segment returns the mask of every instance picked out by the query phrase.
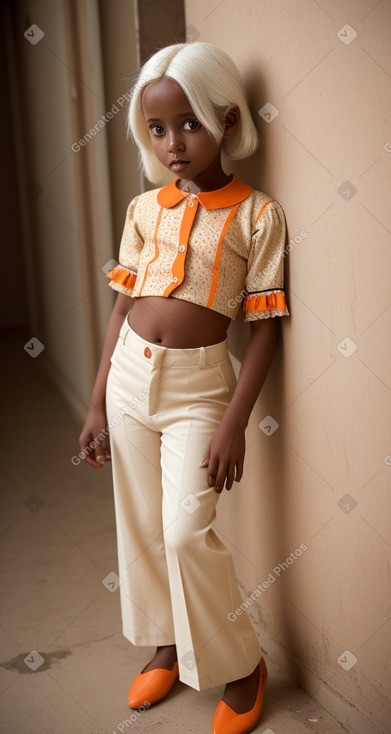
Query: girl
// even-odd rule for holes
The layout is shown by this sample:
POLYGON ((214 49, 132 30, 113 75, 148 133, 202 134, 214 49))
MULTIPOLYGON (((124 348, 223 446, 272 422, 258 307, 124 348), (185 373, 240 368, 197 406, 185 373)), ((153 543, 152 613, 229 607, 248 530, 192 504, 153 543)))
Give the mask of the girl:
POLYGON ((234 159, 250 157, 259 142, 236 66, 222 50, 204 42, 171 45, 157 52, 145 64, 134 87, 128 111, 128 126, 139 148, 145 174, 161 187, 137 196, 128 207, 117 266, 107 274, 110 286, 119 292, 109 324, 87 419, 79 441, 83 452, 98 434, 97 446, 85 460, 93 467, 112 459, 123 633, 134 645, 157 646, 155 657, 137 674, 129 689, 128 704, 132 709, 158 702, 167 694, 177 679, 198 690, 226 684, 212 723, 212 734, 238 734, 252 730, 260 716, 268 671, 247 614, 231 614, 242 602, 230 553, 212 529, 219 495, 242 478, 245 447, 245 428, 269 368, 276 341, 276 316, 288 315, 283 289, 284 214, 278 202, 224 172, 221 155, 234 159), (252 335, 237 380, 227 350, 227 330, 231 319, 235 319, 242 304, 252 335), (110 450, 101 430, 109 424, 110 450))

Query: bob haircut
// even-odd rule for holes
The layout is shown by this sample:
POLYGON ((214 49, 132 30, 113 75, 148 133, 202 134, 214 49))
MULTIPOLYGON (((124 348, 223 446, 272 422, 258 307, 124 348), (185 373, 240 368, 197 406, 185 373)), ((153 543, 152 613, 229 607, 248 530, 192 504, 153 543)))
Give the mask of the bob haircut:
POLYGON ((142 95, 148 84, 165 76, 175 80, 182 88, 197 118, 213 138, 219 143, 223 141, 222 150, 227 157, 233 159, 241 159, 251 156, 258 146, 259 138, 247 102, 245 90, 238 71, 234 63, 226 53, 214 45, 203 42, 191 42, 171 45, 160 50, 147 60, 140 71, 132 90, 127 113, 127 128, 139 149, 140 164, 147 178, 155 184, 164 185, 174 180, 175 176, 163 166, 153 153, 149 131, 144 118, 142 108, 142 95), (238 105, 240 112, 239 124, 232 136, 223 139, 225 124, 225 114, 231 105, 238 105))

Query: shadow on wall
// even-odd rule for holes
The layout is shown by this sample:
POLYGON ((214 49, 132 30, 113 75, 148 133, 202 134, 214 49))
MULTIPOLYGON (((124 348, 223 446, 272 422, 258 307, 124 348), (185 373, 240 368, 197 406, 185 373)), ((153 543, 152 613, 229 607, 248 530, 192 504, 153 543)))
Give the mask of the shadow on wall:
MULTIPOLYGON (((290 328, 292 313, 289 294, 290 288, 289 257, 284 260, 284 286, 290 316, 286 319, 278 317, 278 342, 271 366, 262 391, 255 405, 247 433, 249 445, 255 444, 255 450, 251 449, 251 476, 259 477, 259 484, 251 489, 252 519, 240 511, 235 516, 235 537, 246 537, 249 533, 256 543, 251 560, 259 568, 264 566, 263 554, 268 557, 286 558, 287 539, 284 535, 284 528, 289 528, 289 519, 285 499, 289 490, 289 477, 286 472, 285 450, 286 446, 286 432, 284 426, 283 414, 286 406, 285 377, 288 366, 284 359, 284 331, 290 328), (259 424, 266 416, 271 416, 279 424, 277 432, 264 443, 259 424), (270 529, 270 536, 273 547, 266 552, 265 537, 259 536, 259 528, 267 524, 270 529), (254 529, 249 531, 250 520, 254 529), (267 506, 267 521, 264 519, 267 506)), ((251 158, 238 161, 228 161, 224 164, 240 178, 247 183, 279 200, 283 208, 284 204, 279 198, 278 191, 270 192, 271 168, 273 158, 271 147, 264 138, 260 136, 259 148, 251 158)), ((273 588, 275 597, 273 602, 280 610, 282 625, 284 629, 284 640, 279 641, 290 650, 295 651, 297 646, 297 631, 291 626, 284 609, 284 592, 289 579, 282 574, 273 588)), ((242 364, 250 336, 250 325, 244 322, 244 316, 240 311, 238 319, 231 322, 229 329, 229 344, 232 355, 242 364)), ((259 99, 267 99, 267 85, 258 68, 252 68, 243 79, 247 90, 250 109, 257 127, 259 99)), ((251 617, 261 639, 263 630, 269 632, 268 620, 264 617, 261 598, 252 606, 251 617)), ((289 242, 289 222, 287 222, 286 247, 289 242)))

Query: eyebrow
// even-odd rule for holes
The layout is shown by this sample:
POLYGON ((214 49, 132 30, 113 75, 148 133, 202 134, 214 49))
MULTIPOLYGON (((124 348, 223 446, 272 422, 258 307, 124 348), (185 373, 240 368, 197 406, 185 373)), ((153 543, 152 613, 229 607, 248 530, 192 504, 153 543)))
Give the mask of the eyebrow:
MULTIPOLYGON (((183 113, 178 114, 177 117, 179 118, 192 117, 196 117, 195 113, 191 110, 191 111, 183 113)), ((147 122, 160 122, 161 120, 161 118, 148 118, 147 122)))

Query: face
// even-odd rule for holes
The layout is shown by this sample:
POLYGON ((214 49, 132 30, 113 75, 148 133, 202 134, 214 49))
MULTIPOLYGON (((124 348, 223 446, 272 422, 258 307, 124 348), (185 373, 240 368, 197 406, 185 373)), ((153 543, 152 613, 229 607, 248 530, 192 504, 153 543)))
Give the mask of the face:
POLYGON ((160 162, 180 179, 184 181, 192 181, 202 190, 212 190, 225 185, 231 179, 224 172, 221 166, 221 153, 222 141, 218 144, 203 126, 194 113, 187 98, 179 84, 169 77, 164 77, 149 84, 145 89, 142 100, 142 109, 149 132, 153 151, 160 162))

